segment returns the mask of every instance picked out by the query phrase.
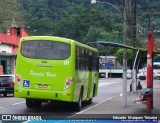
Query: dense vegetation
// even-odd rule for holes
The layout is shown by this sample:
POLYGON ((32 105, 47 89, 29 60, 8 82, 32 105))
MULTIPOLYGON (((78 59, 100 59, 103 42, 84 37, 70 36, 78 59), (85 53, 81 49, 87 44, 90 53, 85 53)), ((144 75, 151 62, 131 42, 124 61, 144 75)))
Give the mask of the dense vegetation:
MULTIPOLYGON (((73 39, 86 44, 89 42, 97 41, 99 39, 122 39, 123 33, 123 18, 121 13, 116 10, 111 6, 107 4, 101 4, 91 5, 91 0, 1 0, 0 3, 0 28, 1 32, 6 32, 11 23, 13 18, 15 19, 18 26, 22 26, 28 31, 29 35, 51 35, 64 37, 73 39)), ((147 0, 139 1, 137 0, 137 22, 139 25, 137 29, 137 41, 139 47, 143 47, 145 39, 148 34, 143 30, 147 30, 148 22, 148 14, 147 10, 148 4, 147 0)), ((153 30, 159 30, 159 25, 160 23, 159 18, 160 14, 155 12, 158 12, 160 8, 157 6, 160 2, 159 0, 149 1, 151 5, 155 7, 151 9, 153 12, 151 21, 153 30)), ((128 21, 129 27, 128 32, 129 30, 128 37, 128 45, 132 44, 132 33, 133 24, 132 26, 133 14, 133 0, 129 0, 128 21)), ((109 2, 116 6, 123 12, 123 0, 102 0, 108 2, 109 2)), ((107 47, 107 54, 111 55, 116 52, 117 48, 107 47)), ((97 48, 102 51, 105 51, 106 48, 97 48)))
MULTIPOLYGON (((138 54, 138 59, 136 64, 138 64, 138 69, 143 68, 145 68, 147 63, 146 64, 147 58, 147 56, 145 52, 140 52, 139 56, 138 54)), ((133 57, 134 59, 133 54, 133 50, 129 49, 127 49, 127 65, 129 69, 132 69, 133 63, 133 57)), ((117 50, 117 52, 113 55, 118 59, 116 59, 118 63, 120 63, 122 66, 123 62, 123 49, 121 49, 117 50)), ((159 56, 156 54, 154 54, 153 59, 154 60, 159 56)), ((144 49, 140 49, 144 51, 146 50, 144 49)))

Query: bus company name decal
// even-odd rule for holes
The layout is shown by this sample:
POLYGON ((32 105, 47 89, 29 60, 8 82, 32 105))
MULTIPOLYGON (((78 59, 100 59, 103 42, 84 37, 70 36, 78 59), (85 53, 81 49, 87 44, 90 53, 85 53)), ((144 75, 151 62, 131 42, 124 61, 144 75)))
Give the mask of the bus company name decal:
POLYGON ((52 77, 56 77, 57 76, 56 73, 52 73, 48 72, 45 73, 41 72, 36 72, 32 70, 30 70, 30 74, 36 76, 43 76, 52 77))

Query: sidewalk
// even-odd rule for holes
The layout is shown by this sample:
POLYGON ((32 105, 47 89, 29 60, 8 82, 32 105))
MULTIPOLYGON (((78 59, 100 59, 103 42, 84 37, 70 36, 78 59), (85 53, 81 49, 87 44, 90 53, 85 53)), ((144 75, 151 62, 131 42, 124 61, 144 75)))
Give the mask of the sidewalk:
MULTIPOLYGON (((80 114, 87 114, 86 116, 87 118, 89 114, 91 114, 95 116, 100 117, 103 115, 105 117, 110 114, 119 115, 123 115, 121 114, 127 115, 125 114, 134 115, 151 115, 147 113, 146 107, 146 103, 144 104, 137 102, 139 103, 134 103, 134 101, 137 97, 137 93, 132 94, 132 92, 128 92, 127 97, 127 107, 123 107, 123 101, 122 96, 117 95, 117 96, 98 105, 91 108, 90 109, 83 112, 80 114)), ((160 120, 160 80, 157 81, 155 81, 153 85, 154 85, 153 92, 153 107, 154 107, 151 112, 152 117, 154 115, 159 117, 160 120)), ((143 82, 142 84, 143 88, 146 88, 146 82, 143 82)), ((85 115, 82 116, 85 117, 85 115)))

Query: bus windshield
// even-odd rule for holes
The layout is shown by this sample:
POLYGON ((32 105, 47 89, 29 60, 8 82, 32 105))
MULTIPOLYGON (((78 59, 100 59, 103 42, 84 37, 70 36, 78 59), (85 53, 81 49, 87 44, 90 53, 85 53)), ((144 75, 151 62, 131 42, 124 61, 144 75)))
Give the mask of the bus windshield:
POLYGON ((71 48, 70 44, 62 42, 50 41, 48 41, 44 40, 46 41, 39 40, 41 41, 36 40, 38 41, 33 40, 35 41, 26 41, 22 42, 21 50, 21 54, 25 57, 30 58, 40 59, 51 60, 61 60, 69 58, 69 57, 71 53, 71 48))

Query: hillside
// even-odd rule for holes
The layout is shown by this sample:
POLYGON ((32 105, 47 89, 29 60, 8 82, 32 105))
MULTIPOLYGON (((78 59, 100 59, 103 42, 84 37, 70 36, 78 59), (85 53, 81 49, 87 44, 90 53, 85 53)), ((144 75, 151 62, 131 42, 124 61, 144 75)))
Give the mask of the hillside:
MULTIPOLYGON (((108 38, 109 39, 115 38, 118 39, 122 39, 123 25, 123 18, 121 13, 116 10, 111 6, 107 4, 101 4, 91 5, 90 0, 0 0, 1 9, 0 14, 1 15, 0 26, 1 32, 5 32, 10 25, 13 18, 14 18, 19 26, 24 26, 27 31, 28 31, 30 35, 54 35, 74 39, 83 43, 86 43, 90 41, 95 41, 98 39, 108 38)), ((146 37, 148 26, 149 11, 148 6, 148 0, 139 1, 137 0, 137 39, 139 43, 139 46, 143 46, 144 41, 146 37)), ((151 26, 154 33, 156 37, 160 37, 158 32, 160 23, 159 18, 160 14, 158 5, 160 5, 160 0, 155 0, 153 1, 149 1, 152 8, 151 11, 152 18, 151 19, 151 26)), ((128 43, 132 45, 132 40, 131 38, 132 34, 131 30, 133 26, 131 22, 133 19, 133 0, 129 0, 128 6, 129 6, 128 14, 129 20, 129 26, 128 43)), ((123 4, 122 0, 102 0, 108 2, 114 5, 122 11, 123 11, 123 4)))

